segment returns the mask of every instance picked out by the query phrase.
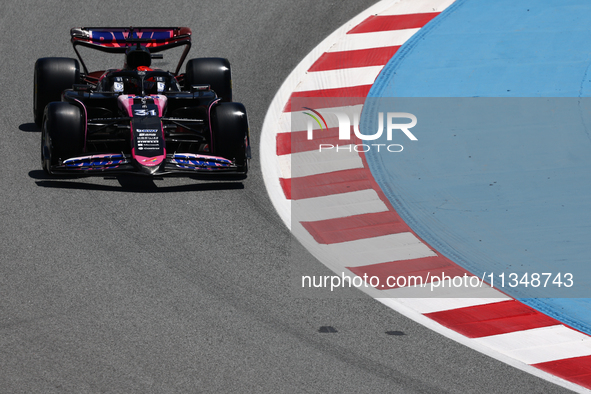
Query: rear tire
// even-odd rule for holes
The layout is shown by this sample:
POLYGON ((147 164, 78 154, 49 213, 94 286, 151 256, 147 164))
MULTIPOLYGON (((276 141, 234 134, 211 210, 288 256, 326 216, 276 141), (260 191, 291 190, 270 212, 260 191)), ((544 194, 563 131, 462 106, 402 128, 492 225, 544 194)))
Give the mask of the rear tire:
POLYGON ((223 102, 232 102, 232 90, 231 69, 229 61, 224 58, 198 58, 187 61, 184 85, 186 90, 191 90, 191 85, 210 85, 212 89, 223 102))
POLYGON ((211 112, 211 125, 213 140, 213 153, 218 156, 234 161, 238 167, 238 171, 246 174, 248 170, 249 146, 249 130, 246 110, 243 104, 239 103, 221 103, 213 108, 211 112))
POLYGON ((34 119, 37 126, 42 127, 43 116, 46 105, 54 101, 60 101, 62 92, 66 89, 70 88, 80 80, 80 68, 77 60, 70 58, 49 57, 47 58, 41 58, 36 61, 34 71, 34 119))
POLYGON ((41 147, 42 167, 47 173, 51 173, 51 167, 60 164, 58 161, 78 156, 83 153, 84 147, 84 121, 80 108, 74 105, 63 102, 50 102, 46 108, 43 123, 41 147))

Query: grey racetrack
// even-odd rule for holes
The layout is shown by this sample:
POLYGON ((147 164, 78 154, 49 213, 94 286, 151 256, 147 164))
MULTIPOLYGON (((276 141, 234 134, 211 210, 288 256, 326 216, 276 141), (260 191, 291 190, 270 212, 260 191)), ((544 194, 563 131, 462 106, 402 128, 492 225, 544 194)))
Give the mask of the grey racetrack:
POLYGON ((563 389, 464 347, 413 322, 360 293, 338 296, 308 296, 293 285, 294 272, 328 276, 331 272, 296 245, 292 249, 289 231, 274 211, 265 189, 260 169, 258 142, 266 109, 284 79, 300 60, 331 32, 375 2, 366 0, 328 1, 137 1, 5 1, 0 14, 0 91, 2 95, 0 122, 1 235, 0 276, 0 393, 300 393, 557 393, 563 389), (243 182, 210 182, 180 177, 157 179, 129 177, 47 178, 40 166, 40 131, 34 126, 32 109, 33 67, 36 58, 48 56, 75 56, 69 41, 69 28, 77 26, 187 26, 193 29, 193 46, 189 57, 216 56, 228 58, 233 66, 234 99, 245 104, 249 115, 254 155, 249 178, 243 182), (318 332, 323 325, 335 327, 336 333, 318 332))

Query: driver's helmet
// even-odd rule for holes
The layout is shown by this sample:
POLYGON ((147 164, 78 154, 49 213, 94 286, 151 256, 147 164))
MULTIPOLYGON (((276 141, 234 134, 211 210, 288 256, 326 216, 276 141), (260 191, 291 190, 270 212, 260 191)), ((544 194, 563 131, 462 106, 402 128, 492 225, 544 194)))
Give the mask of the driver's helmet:
POLYGON ((125 53, 125 68, 130 69, 136 69, 141 66, 148 67, 151 65, 151 56, 149 51, 147 48, 139 46, 135 47, 129 47, 125 53))

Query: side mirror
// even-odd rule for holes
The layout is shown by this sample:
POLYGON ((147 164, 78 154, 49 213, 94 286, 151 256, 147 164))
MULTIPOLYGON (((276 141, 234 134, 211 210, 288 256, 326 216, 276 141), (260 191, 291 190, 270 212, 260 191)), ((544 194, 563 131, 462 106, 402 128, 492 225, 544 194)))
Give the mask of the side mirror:
POLYGON ((211 85, 191 85, 191 92, 200 91, 207 91, 211 90, 211 85))
POLYGON ((88 92, 92 89, 91 88, 89 85, 81 84, 74 84, 72 88, 73 88, 74 91, 79 91, 88 92))

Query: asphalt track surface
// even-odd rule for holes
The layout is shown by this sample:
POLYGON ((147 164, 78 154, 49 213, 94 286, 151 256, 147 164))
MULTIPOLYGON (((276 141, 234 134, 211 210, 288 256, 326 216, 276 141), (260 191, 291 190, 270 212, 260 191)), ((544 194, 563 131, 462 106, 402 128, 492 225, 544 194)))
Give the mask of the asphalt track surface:
POLYGON ((0 143, 2 237, 0 261, 0 392, 86 393, 103 392, 325 392, 462 393, 561 392, 561 388, 464 347, 424 328, 357 291, 311 296, 293 286, 294 271, 312 275, 332 274, 297 245, 292 249, 290 235, 270 203, 262 180, 256 146, 267 106, 290 70, 324 37, 374 2, 370 1, 325 2, 299 1, 236 2, 224 1, 185 2, 93 3, 9 1, 3 4, 1 26, 0 86, 4 100, 0 123, 4 136, 0 143), (188 178, 103 177, 71 179, 45 177, 39 166, 40 134, 32 119, 33 64, 39 56, 73 56, 68 34, 70 27, 83 26, 175 25, 192 27, 194 44, 190 57, 223 56, 232 61, 235 99, 247 105, 254 147, 250 178, 243 182, 205 182, 188 178), (321 326, 334 326, 336 333, 319 333, 321 326))

